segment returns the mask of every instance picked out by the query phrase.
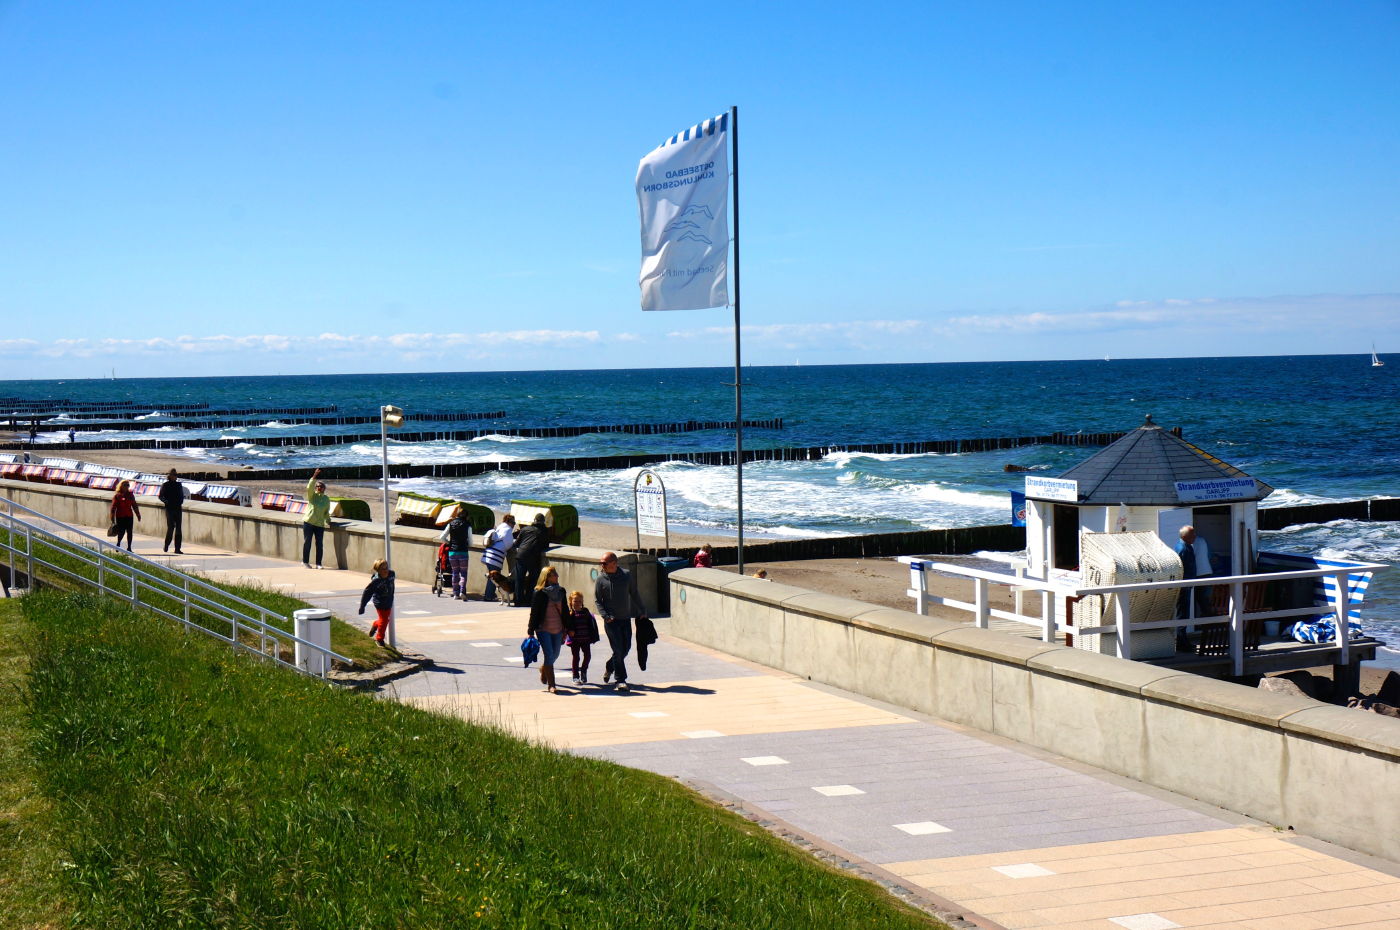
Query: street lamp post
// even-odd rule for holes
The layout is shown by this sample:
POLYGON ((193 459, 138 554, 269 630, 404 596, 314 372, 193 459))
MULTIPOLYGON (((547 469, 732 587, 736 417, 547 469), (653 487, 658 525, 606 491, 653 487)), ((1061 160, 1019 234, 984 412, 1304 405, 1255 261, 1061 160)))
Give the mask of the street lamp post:
MULTIPOLYGON (((391 525, 389 505, 389 477, 387 447, 387 430, 403 426, 404 418, 402 409, 391 405, 384 405, 380 407, 381 421, 382 487, 383 522, 384 528, 384 559, 392 570, 391 547, 391 525)), ((389 625, 389 645, 396 650, 396 622, 392 613, 389 625)))

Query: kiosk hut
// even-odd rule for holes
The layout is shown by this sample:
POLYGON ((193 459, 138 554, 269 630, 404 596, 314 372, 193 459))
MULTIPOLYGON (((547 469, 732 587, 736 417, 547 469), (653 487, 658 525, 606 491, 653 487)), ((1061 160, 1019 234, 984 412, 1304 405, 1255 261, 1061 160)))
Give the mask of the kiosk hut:
POLYGON ((1332 664, 1339 684, 1356 680, 1357 660, 1374 659, 1378 642, 1350 631, 1347 621, 1359 621, 1361 600, 1372 573, 1387 566, 1324 559, 1308 555, 1263 552, 1259 550, 1258 505, 1274 489, 1153 423, 1149 415, 1144 424, 1055 479, 1027 475, 1025 488, 1026 558, 1015 562, 1015 575, 909 557, 912 595, 921 614, 934 605, 972 612, 975 625, 986 627, 996 620, 1001 629, 1033 627, 1040 639, 1204 673, 1235 676, 1332 664), (1191 524, 1210 550, 1210 573, 1184 580, 1182 561, 1175 551, 1181 528, 1191 524), (974 583, 971 602, 932 594, 927 572, 966 577, 974 583), (1332 631, 1305 644, 1282 634, 1298 620, 1332 631), (1006 585, 1016 593, 1011 612, 991 606, 989 585, 1006 585))
POLYGON ((1251 574, 1257 565, 1258 503, 1274 489, 1153 423, 1150 414, 1141 426, 1057 478, 1026 478, 1027 570, 1030 575, 1046 579, 1080 571, 1082 533, 1153 532, 1168 548, 1176 545, 1181 527, 1191 524, 1210 549, 1213 574, 1251 574))

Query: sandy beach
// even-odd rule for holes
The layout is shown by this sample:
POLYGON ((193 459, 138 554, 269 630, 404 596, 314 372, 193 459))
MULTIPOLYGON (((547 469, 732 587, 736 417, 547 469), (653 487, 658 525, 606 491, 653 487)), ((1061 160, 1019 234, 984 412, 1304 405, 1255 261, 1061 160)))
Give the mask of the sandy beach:
MULTIPOLYGON (((912 610, 912 601, 907 595, 909 568, 893 558, 857 558, 745 563, 746 574, 765 568, 772 581, 899 610, 912 610)), ((82 451, 70 457, 85 461, 133 469, 161 475, 174 468, 182 475, 216 476, 219 482, 248 487, 251 491, 268 490, 304 496, 305 482, 240 479, 241 468, 197 461, 183 455, 147 450, 82 451)), ((600 521, 580 520, 583 546, 621 551, 634 548, 637 540, 632 525, 600 521)), ((328 491, 334 496, 358 497, 367 501, 374 521, 382 519, 380 484, 374 481, 330 481, 328 491)), ((672 531, 670 541, 674 548, 695 547, 707 542, 717 545, 734 545, 733 535, 682 533, 672 531)), ((1375 696, 1390 670, 1364 664, 1361 677, 1361 692, 1375 696)), ((946 594, 970 600, 970 585, 945 578, 946 594)), ((64 445, 36 446, 36 456, 67 457, 64 445)), ((1305 671, 1319 678, 1331 680, 1330 665, 1305 671)), ((1009 608, 1009 592, 993 593, 995 606, 1009 608)), ((968 614, 949 611, 948 619, 967 620, 968 614)), ((390 507, 396 497, 391 485, 390 507)), ((647 538, 649 547, 660 541, 647 538)), ((720 570, 735 571, 733 565, 720 570)), ((12 435, 17 442, 25 437, 12 435)))

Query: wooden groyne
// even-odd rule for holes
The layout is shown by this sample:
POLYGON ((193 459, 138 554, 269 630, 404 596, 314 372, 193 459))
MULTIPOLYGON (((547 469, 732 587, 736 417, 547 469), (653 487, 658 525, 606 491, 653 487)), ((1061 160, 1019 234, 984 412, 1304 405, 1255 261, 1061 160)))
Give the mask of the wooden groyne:
MULTIPOLYGON (((1123 433, 1056 433, 1043 436, 937 440, 865 444, 836 444, 807 447, 780 447, 744 450, 744 463, 760 462, 815 461, 836 453, 873 454, 953 454, 1011 449, 1035 445, 1106 445, 1121 437, 1123 433)), ((679 462, 708 466, 732 466, 735 461, 735 450, 715 451, 677 451, 639 454, 489 462, 415 464, 389 464, 390 476, 396 478, 457 478, 474 477, 493 471, 534 472, 614 470, 652 465, 664 462, 679 462)), ((380 478, 381 465, 331 466, 321 468, 324 477, 344 480, 362 480, 380 478)), ((248 478, 297 480, 309 477, 311 469, 272 469, 243 473, 248 478)))
MULTIPOLYGON (((734 421, 685 421, 673 423, 651 423, 534 427, 508 427, 459 430, 396 432, 390 434, 395 443, 415 443, 437 441, 469 441, 493 435, 532 438, 574 437, 594 433, 620 433, 638 435, 653 435, 734 429, 734 421)), ((162 450, 229 448, 244 444, 271 447, 305 446, 315 447, 380 441, 380 433, 328 434, 293 436, 282 435, 209 439, 190 438, 172 439, 141 439, 77 442, 56 447, 66 451, 135 449, 162 450)), ((783 418, 744 421, 745 429, 783 430, 783 418)), ((27 443, 0 443, 0 449, 29 449, 27 443)))
MULTIPOLYGON (((69 428, 78 432, 113 431, 145 431, 168 428, 197 430, 261 426, 276 414, 260 413, 256 415, 223 416, 203 418, 170 418, 146 420, 78 420, 41 424, 46 431, 64 431, 69 428)), ((378 424, 380 420, 379 414, 367 415, 331 413, 301 416, 297 415, 296 425, 317 426, 332 426, 378 424)), ((408 414, 405 419, 418 421, 445 422, 500 419, 507 415, 504 411, 461 413, 408 414)), ((20 425, 14 429, 29 428, 29 420, 21 417, 20 425)), ((15 423, 14 417, 4 417, 11 423, 15 423)))
POLYGON ((21 422, 28 424, 37 419, 41 421, 60 416, 77 421, 105 419, 111 421, 126 422, 137 418, 150 416, 152 412, 159 411, 162 416, 173 417, 183 415, 191 415, 204 417, 243 416, 297 416, 335 413, 338 409, 335 405, 284 407, 267 408, 263 407, 241 407, 213 408, 200 404, 182 405, 135 405, 118 409, 95 409, 91 410, 55 409, 38 410, 21 414, 0 405, 0 420, 12 423, 21 422))
MULTIPOLYGON (((1025 527, 993 525, 840 537, 756 542, 745 545, 745 561, 753 563, 838 558, 869 558, 924 555, 970 555, 980 551, 1019 551, 1026 547, 1025 527)), ((1277 530, 1297 525, 1323 523, 1341 519, 1374 522, 1400 522, 1400 497, 1260 509, 1259 514, 1260 530, 1277 530)), ((712 555, 716 565, 737 565, 737 546, 713 546, 712 555)), ((692 559, 698 547, 674 547, 670 550, 647 548, 639 551, 656 556, 668 554, 692 559)))
POLYGON ((1297 525, 1326 523, 1336 520, 1351 520, 1367 522, 1400 522, 1400 498, 1377 498, 1373 499, 1322 503, 1258 509, 1259 530, 1277 530, 1297 525))
MULTIPOLYGON (((906 555, 966 555, 981 551, 1017 551, 1025 548, 1025 528, 1006 525, 992 525, 839 537, 754 542, 744 545, 745 561, 754 563, 839 558, 876 558, 906 555)), ((737 546, 711 546, 714 565, 737 565, 737 546)), ((673 548, 668 553, 692 559, 699 547, 673 548)), ((665 549, 648 548, 639 551, 655 556, 668 555, 665 549)))

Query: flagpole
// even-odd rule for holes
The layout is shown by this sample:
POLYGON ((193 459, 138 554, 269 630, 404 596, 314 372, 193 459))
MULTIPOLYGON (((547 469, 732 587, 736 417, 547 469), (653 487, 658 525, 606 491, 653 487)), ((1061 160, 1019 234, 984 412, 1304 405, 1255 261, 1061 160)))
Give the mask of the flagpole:
POLYGON ((738 126, 737 106, 731 106, 730 113, 731 150, 733 195, 733 295, 735 363, 735 408, 737 523, 737 568, 739 575, 744 573, 743 461, 743 436, 740 293, 740 251, 738 126))

